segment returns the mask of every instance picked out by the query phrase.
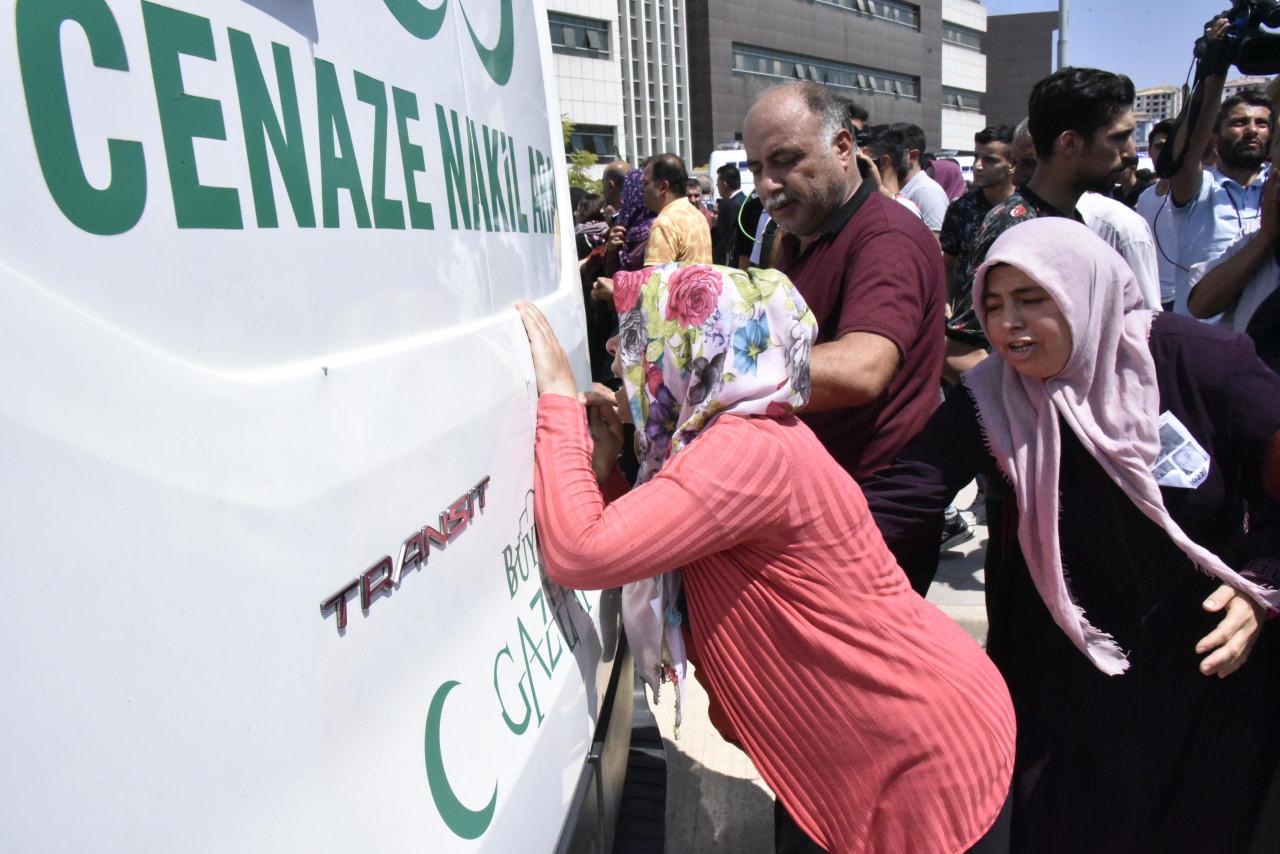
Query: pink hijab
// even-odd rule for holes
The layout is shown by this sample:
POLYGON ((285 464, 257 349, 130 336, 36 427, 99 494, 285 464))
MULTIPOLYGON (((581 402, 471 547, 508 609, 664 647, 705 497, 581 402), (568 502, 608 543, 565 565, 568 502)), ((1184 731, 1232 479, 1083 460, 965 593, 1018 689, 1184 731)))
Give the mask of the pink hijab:
POLYGON ((990 451, 1013 486, 1020 514, 1018 536, 1033 582, 1056 623, 1102 672, 1115 676, 1128 668, 1126 656, 1112 636, 1092 626, 1070 594, 1062 565, 1058 526, 1060 449, 1059 417, 1141 512, 1161 527, 1200 570, 1272 609, 1280 604, 1280 591, 1254 584, 1234 572, 1216 555, 1191 540, 1168 514, 1152 470, 1159 451, 1159 390, 1148 341, 1153 314, 1141 309, 1142 297, 1134 275, 1120 255, 1083 225, 1063 218, 1039 218, 1012 227, 995 242, 974 279, 974 306, 979 320, 986 329, 985 279, 992 266, 1006 264, 1016 267, 1048 292, 1062 312, 1073 338, 1072 352, 1062 372, 1049 380, 1026 379, 995 354, 962 377, 975 399, 990 451))
POLYGON ((967 191, 968 187, 964 179, 961 167, 954 161, 943 158, 937 158, 930 165, 929 169, 932 177, 944 190, 947 194, 949 199, 953 201, 967 191))

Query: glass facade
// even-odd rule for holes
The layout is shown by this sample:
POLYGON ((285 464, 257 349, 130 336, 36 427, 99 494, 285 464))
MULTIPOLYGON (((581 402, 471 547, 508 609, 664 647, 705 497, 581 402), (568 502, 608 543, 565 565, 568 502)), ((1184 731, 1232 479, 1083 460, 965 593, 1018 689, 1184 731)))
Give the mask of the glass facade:
POLYGON ((865 16, 912 28, 918 30, 920 25, 920 12, 918 6, 893 0, 813 0, 818 3, 839 8, 865 16))
POLYGON ((981 32, 943 21, 943 27, 942 38, 943 42, 979 51, 981 50, 981 39, 983 34, 981 32))
POLYGON ((685 9, 683 0, 620 0, 624 110, 630 159, 638 161, 658 153, 673 152, 687 160, 691 158, 687 57, 685 29, 685 9))
POLYGON ((587 151, 597 154, 598 162, 609 162, 617 158, 616 128, 608 126, 596 125, 576 124, 570 135, 568 152, 587 151))
POLYGON ((859 92, 919 101, 920 97, 919 78, 898 73, 744 45, 733 44, 733 70, 735 74, 755 75, 784 80, 808 80, 859 92))
POLYGON ((598 58, 608 58, 610 54, 609 22, 555 12, 549 12, 550 37, 554 52, 598 58))
POLYGON ((951 87, 943 87, 942 94, 942 107, 971 112, 981 112, 981 103, 982 93, 951 87))

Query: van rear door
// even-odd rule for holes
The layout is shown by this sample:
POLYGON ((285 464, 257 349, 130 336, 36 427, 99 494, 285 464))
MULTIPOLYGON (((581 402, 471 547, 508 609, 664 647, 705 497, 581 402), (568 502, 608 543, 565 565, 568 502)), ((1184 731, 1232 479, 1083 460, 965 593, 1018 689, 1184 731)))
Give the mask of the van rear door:
POLYGON ((8 164, 0 254, 0 452, 4 476, 1 554, 14 599, 0 632, 7 655, 0 832, 8 851, 544 851, 554 846, 590 740, 616 640, 597 594, 570 593, 541 583, 531 505, 535 393, 524 334, 509 305, 517 298, 540 300, 561 332, 582 381, 588 377, 565 182, 545 11, 540 2, 419 2, 415 0, 16 0, 0 21, 4 161, 8 164))

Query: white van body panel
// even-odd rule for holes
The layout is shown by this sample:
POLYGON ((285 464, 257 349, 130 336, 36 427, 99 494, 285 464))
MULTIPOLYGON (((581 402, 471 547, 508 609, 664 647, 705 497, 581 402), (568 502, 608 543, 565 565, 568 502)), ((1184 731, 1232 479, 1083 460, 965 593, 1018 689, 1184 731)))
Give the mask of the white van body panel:
POLYGON ((708 170, 713 186, 713 199, 718 200, 717 173, 722 166, 728 163, 737 163, 741 180, 741 189, 745 196, 749 197, 754 191, 754 176, 747 167, 747 154, 744 148, 735 149, 717 149, 711 153, 708 165, 708 170))
POLYGON ((582 383, 588 377, 567 199, 552 194, 566 180, 545 13, 541 2, 447 3, 438 35, 415 37, 390 13, 397 0, 164 0, 19 0, 0 19, 0 107, 5 113, 6 227, 0 237, 0 459, 4 480, 0 551, 11 587, 21 592, 0 627, 7 700, 0 712, 0 835, 7 851, 546 851, 554 847, 593 732, 614 639, 600 636, 601 597, 542 584, 532 532, 532 446, 536 398, 526 340, 511 301, 536 298, 560 331, 582 383), (126 178, 107 139, 138 144, 145 163, 145 209, 117 234, 94 233, 67 213, 76 203, 55 198, 31 116, 56 88, 23 75, 19 54, 38 48, 39 6, 74 15, 58 27, 67 100, 84 177, 98 191, 126 178), (278 225, 263 225, 252 184, 231 41, 247 33, 277 116, 281 113, 280 55, 294 78, 315 227, 301 225, 278 159, 266 145, 278 225), (475 230, 453 225, 435 105, 504 135, 518 154, 485 192, 510 204, 517 174, 522 212, 530 216, 537 186, 546 228, 475 230), (225 137, 189 135, 199 187, 233 190, 241 226, 181 224, 160 106, 166 99, 222 117, 225 137), (338 189, 336 227, 325 227, 316 68, 331 64, 348 124, 359 189, 338 189), (393 87, 415 95, 419 118, 404 123, 423 156, 414 193, 432 206, 434 228, 412 228, 393 87), (455 535, 392 585, 386 572, 425 525, 455 535), (480 63, 478 46, 501 44, 504 7, 514 34, 510 79, 499 85, 480 63), (156 62, 180 43, 181 92, 158 91, 156 62), (339 632, 336 607, 320 607, 368 571, 373 594, 364 611, 358 582, 345 598, 348 625, 339 632), (117 29, 128 69, 103 66, 111 25, 117 29), (378 227, 377 198, 401 207, 404 227, 378 227), (191 54, 189 38, 211 32, 214 59, 191 54), (356 226, 357 197, 369 208, 370 228, 356 226))

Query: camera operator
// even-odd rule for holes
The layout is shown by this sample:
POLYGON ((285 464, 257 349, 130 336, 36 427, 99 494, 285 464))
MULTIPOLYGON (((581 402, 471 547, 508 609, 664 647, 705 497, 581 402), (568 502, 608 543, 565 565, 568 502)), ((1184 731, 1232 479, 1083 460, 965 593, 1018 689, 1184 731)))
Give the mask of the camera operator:
MULTIPOLYGON (((1206 34, 1208 52, 1202 62, 1206 67, 1203 82, 1203 107, 1189 133, 1185 123, 1176 136, 1175 151, 1201 152, 1212 138, 1216 139, 1219 161, 1215 170, 1204 170, 1198 158, 1187 156, 1171 180, 1171 198, 1178 237, 1177 268, 1175 278, 1175 313, 1192 314, 1189 304, 1191 268, 1217 257, 1244 232, 1246 224, 1259 222, 1274 117, 1272 105, 1262 94, 1248 89, 1222 103, 1223 84, 1230 65, 1230 53, 1224 49, 1229 29, 1227 18, 1219 18, 1211 24, 1206 34)), ((1209 309, 1221 302, 1209 299, 1207 307, 1199 297, 1197 315, 1207 317, 1217 313, 1209 309)))
MULTIPOLYGON (((1280 285, 1280 267, 1277 263, 1277 253, 1280 249, 1280 176, 1274 168, 1277 146, 1272 145, 1272 172, 1263 185, 1262 207, 1259 218, 1245 222, 1241 235, 1216 258, 1204 264, 1193 266, 1188 303, 1192 314, 1198 317, 1208 317, 1221 313, 1221 323, 1238 332, 1247 331, 1253 318, 1267 299, 1280 285)), ((1269 92, 1273 107, 1280 92, 1280 77, 1271 84, 1269 92)))
POLYGON ((1190 287, 1188 306, 1192 316, 1203 318, 1221 315, 1220 323, 1238 332, 1244 332, 1258 307, 1277 287, 1276 251, 1280 246, 1280 180, 1273 170, 1264 184, 1263 205, 1258 219, 1247 222, 1241 235, 1218 257, 1206 263, 1194 265, 1189 277, 1190 287))

